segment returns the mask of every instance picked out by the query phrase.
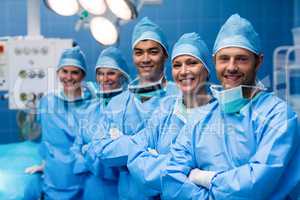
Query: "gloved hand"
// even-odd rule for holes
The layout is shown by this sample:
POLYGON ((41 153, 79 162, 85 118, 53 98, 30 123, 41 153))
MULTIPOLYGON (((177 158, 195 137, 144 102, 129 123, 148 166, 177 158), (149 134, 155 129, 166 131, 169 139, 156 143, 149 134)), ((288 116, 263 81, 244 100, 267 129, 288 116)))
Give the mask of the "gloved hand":
POLYGON ((81 151, 82 155, 85 155, 88 150, 90 145, 88 144, 86 144, 81 147, 81 151))
POLYGON ((109 131, 110 136, 112 140, 116 140, 117 139, 122 135, 124 134, 117 128, 111 128, 109 131))
POLYGON ((147 151, 151 154, 155 156, 158 156, 159 155, 157 151, 154 149, 148 148, 147 151))
POLYGON ((208 189, 209 189, 211 182, 212 178, 215 176, 216 172, 210 171, 201 170, 197 168, 195 168, 191 170, 189 175, 188 178, 190 181, 199 186, 202 186, 208 189))
POLYGON ((91 162, 95 160, 96 158, 96 154, 92 148, 92 144, 90 143, 86 144, 81 147, 81 152, 86 162, 91 162))
POLYGON ((45 162, 44 161, 39 165, 35 165, 28 167, 23 171, 26 173, 31 174, 43 172, 45 166, 45 162))

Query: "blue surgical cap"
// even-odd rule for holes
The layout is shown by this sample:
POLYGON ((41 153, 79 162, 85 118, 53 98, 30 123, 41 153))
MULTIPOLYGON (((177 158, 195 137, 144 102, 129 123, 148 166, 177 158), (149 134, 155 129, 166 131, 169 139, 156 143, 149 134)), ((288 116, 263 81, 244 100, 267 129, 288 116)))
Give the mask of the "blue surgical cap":
POLYGON ((163 32, 159 26, 151 21, 148 17, 145 17, 139 21, 134 28, 132 36, 132 49, 134 48, 137 43, 143 40, 152 40, 159 43, 164 49, 166 52, 167 54, 168 52, 168 46, 166 38, 163 32))
POLYGON ((95 69, 96 70, 99 68, 109 68, 118 70, 122 72, 125 77, 129 80, 130 79, 129 75, 128 71, 129 73, 128 67, 125 60, 122 55, 120 50, 118 48, 114 47, 109 47, 105 49, 104 49, 99 56, 96 64, 95 69))
POLYGON ((80 50, 79 46, 74 47, 69 49, 66 49, 62 54, 60 58, 59 65, 58 63, 57 71, 66 66, 74 66, 79 68, 84 71, 85 74, 86 72, 86 67, 87 69, 86 63, 86 59, 84 53, 80 50))
POLYGON ((189 33, 183 34, 175 44, 173 48, 172 55, 172 62, 177 56, 184 55, 189 55, 194 57, 200 60, 203 64, 207 70, 209 74, 210 74, 212 67, 211 55, 208 48, 206 44, 197 33, 193 32, 194 33, 189 33))
POLYGON ((246 49, 258 55, 261 53, 261 47, 259 35, 258 35, 249 21, 245 19, 240 17, 238 14, 234 14, 229 18, 221 28, 216 39, 213 50, 213 54, 216 54, 220 49, 228 47, 238 47, 246 49))

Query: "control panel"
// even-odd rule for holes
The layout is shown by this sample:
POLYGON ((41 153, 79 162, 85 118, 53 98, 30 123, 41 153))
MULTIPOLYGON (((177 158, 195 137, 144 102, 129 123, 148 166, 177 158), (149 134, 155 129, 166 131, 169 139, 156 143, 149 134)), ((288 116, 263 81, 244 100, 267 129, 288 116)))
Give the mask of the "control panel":
POLYGON ((7 54, 5 44, 5 42, 0 41, 0 91, 7 91, 8 89, 8 75, 7 58, 7 54))
POLYGON ((14 38, 6 40, 3 45, 6 52, 6 58, 3 62, 5 62, 8 69, 9 95, 9 109, 25 109, 33 107, 37 100, 41 98, 46 93, 54 90, 56 82, 55 79, 55 69, 58 64, 60 56, 64 49, 72 47, 72 39, 47 39, 43 38, 37 39, 14 38))

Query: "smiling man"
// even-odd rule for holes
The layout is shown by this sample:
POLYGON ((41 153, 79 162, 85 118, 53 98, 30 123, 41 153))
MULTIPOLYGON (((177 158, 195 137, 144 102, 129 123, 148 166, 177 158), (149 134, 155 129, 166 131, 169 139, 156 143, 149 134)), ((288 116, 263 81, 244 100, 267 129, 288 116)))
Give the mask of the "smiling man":
POLYGON ((140 78, 140 82, 143 83, 152 83, 158 81, 163 77, 164 77, 164 63, 168 56, 167 55, 166 51, 159 43, 152 40, 144 40, 137 43, 134 48, 133 59, 140 78))
POLYGON ((222 83, 225 88, 230 88, 234 86, 238 86, 242 84, 251 85, 255 85, 256 72, 261 63, 262 59, 262 55, 258 55, 254 54, 248 50, 241 48, 237 48, 229 47, 220 50, 217 54, 215 61, 217 61, 217 69, 216 67, 218 78, 222 83))
POLYGON ((264 87, 256 81, 256 73, 260 66, 263 58, 260 46, 260 39, 249 21, 236 14, 228 19, 219 32, 214 47, 214 57, 217 75, 223 86, 211 86, 212 92, 218 102, 208 115, 197 122, 187 124, 178 137, 175 144, 171 150, 172 157, 162 176, 163 199, 285 199, 300 180, 300 163, 299 150, 300 138, 297 123, 297 116, 285 102, 272 94, 265 91, 264 87))

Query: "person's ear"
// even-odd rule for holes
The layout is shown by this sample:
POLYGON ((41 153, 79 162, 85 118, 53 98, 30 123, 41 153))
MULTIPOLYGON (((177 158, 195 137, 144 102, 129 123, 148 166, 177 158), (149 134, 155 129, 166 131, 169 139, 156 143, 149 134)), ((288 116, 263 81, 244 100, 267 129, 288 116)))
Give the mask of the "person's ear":
POLYGON ((163 48, 162 47, 164 58, 164 60, 167 61, 168 57, 168 55, 165 49, 163 48))
POLYGON ((257 71, 262 64, 263 63, 264 55, 262 54, 258 55, 256 55, 255 58, 256 59, 255 64, 255 71, 257 71))

